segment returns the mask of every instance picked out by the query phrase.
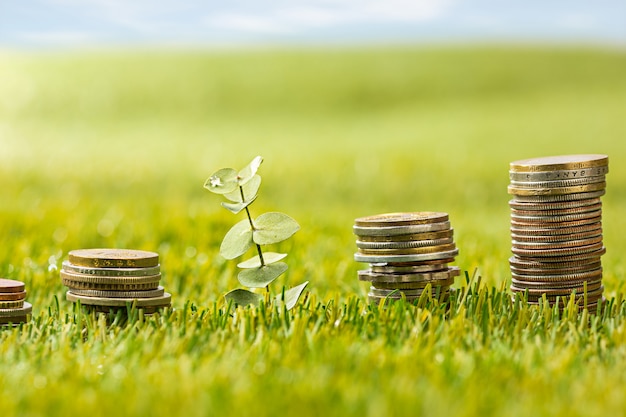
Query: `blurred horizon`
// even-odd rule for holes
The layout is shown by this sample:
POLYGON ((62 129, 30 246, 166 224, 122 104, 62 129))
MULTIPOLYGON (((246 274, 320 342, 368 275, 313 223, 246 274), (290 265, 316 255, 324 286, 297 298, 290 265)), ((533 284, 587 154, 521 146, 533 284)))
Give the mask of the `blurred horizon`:
POLYGON ((451 0, 431 0, 423 1, 389 0, 384 2, 345 0, 306 0, 295 2, 276 0, 258 2, 239 0, 225 3, 194 1, 179 2, 174 0, 125 2, 120 0, 36 0, 28 2, 0 2, 0 49, 47 49, 117 47, 188 47, 287 46, 348 44, 443 43, 471 42, 596 44, 621 47, 626 46, 626 2, 611 0, 591 2, 580 1, 528 2, 515 4, 486 0, 457 1, 451 0))

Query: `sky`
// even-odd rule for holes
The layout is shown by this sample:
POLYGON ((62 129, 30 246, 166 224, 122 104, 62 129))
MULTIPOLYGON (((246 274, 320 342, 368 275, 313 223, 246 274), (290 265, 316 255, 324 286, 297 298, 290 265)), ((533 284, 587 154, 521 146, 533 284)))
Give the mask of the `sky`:
POLYGON ((224 46, 246 44, 286 44, 377 43, 461 41, 513 41, 584 42, 626 46, 626 0, 528 0, 522 1, 488 0, 222 0, 0 0, 0 48, 47 48, 134 45, 173 46, 224 46))

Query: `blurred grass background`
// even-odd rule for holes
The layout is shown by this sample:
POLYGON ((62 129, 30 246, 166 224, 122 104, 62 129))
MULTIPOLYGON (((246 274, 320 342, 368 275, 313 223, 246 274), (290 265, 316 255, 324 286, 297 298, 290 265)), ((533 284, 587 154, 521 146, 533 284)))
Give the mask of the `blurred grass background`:
POLYGON ((508 165, 512 160, 557 154, 607 153, 610 160, 607 194, 603 199, 606 254, 603 258, 607 296, 623 290, 624 267, 620 260, 626 221, 621 214, 626 206, 626 142, 626 53, 622 50, 581 47, 518 46, 356 47, 211 51, 5 52, 0 54, 0 231, 3 246, 0 256, 0 276, 26 281, 36 312, 52 304, 64 292, 56 270, 69 250, 90 247, 125 247, 159 251, 162 257, 163 282, 178 307, 187 300, 206 306, 237 285, 235 264, 218 257, 219 242, 238 219, 219 206, 220 199, 201 188, 207 176, 221 167, 241 168, 257 154, 266 158, 260 172, 264 182, 251 214, 282 210, 296 219, 303 229, 279 249, 288 251, 289 270, 276 287, 311 280, 309 290, 325 300, 367 294, 366 285, 358 282, 355 271, 365 266, 353 262, 354 238, 351 229, 355 217, 395 211, 448 211, 460 251, 456 264, 470 273, 476 269, 489 285, 507 285, 509 248, 508 165))

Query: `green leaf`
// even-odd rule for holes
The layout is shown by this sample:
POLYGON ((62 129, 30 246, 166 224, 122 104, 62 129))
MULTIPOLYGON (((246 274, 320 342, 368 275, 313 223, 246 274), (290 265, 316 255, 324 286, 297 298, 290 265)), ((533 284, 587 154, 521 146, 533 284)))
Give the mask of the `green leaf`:
MULTIPOLYGON (((279 261, 285 258, 288 254, 284 254, 272 252, 263 253, 263 258, 266 265, 274 263, 279 261)), ((242 262, 237 265, 239 268, 246 269, 253 268, 257 268, 261 266, 260 258, 257 254, 257 256, 242 262)))
POLYGON ((244 289, 236 289, 229 292, 224 296, 227 301, 232 301, 234 304, 242 306, 253 305, 258 305, 260 301, 264 298, 263 296, 244 289))
MULTIPOLYGON (((255 199, 257 195, 261 182, 261 178, 259 175, 255 175, 252 179, 243 186, 243 193, 246 201, 251 201, 255 199)), ((225 197, 231 201, 236 202, 244 202, 241 196, 241 192, 238 186, 235 191, 225 194, 225 197)))
POLYGON ((251 269, 243 269, 238 275, 239 282, 243 285, 253 288, 260 288, 265 287, 288 269, 287 263, 282 262, 278 262, 251 269))
POLYGON ((244 254, 253 244, 252 237, 252 230, 248 220, 246 219, 234 225, 226 234, 220 248, 220 254, 227 259, 233 259, 244 254))
POLYGON ((219 170, 210 176, 205 182, 204 187, 210 191, 219 194, 226 194, 230 193, 234 190, 238 189, 237 171, 231 168, 225 168, 219 170))
POLYGON ((256 195, 253 199, 245 202, 231 203, 226 202, 222 202, 221 205, 228 210, 235 214, 237 214, 240 212, 253 202, 256 198, 256 195))
POLYGON ((296 221, 290 217, 282 213, 275 212, 271 212, 260 215, 254 222, 253 221, 255 229, 253 233, 253 239, 254 243, 261 245, 278 243, 287 239, 299 230, 300 227, 296 221))
POLYGON ((238 186, 242 186, 249 182, 256 174, 257 171, 264 159, 260 156, 257 156, 244 168, 238 173, 238 186))
POLYGON ((277 301, 283 301, 288 311, 296 305, 298 300, 306 286, 310 283, 307 281, 297 286, 283 292, 283 294, 279 294, 276 298, 277 301))

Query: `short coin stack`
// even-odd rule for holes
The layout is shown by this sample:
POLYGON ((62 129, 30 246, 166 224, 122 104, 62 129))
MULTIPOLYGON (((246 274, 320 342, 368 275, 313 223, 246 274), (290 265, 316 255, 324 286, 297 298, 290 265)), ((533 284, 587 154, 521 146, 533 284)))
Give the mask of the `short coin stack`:
POLYGON ((151 314, 171 305, 171 295, 158 285, 161 277, 159 259, 158 253, 137 250, 115 249, 84 249, 69 252, 69 260, 63 262, 62 268, 60 273, 63 283, 68 289, 66 296, 69 301, 78 302, 92 311, 103 312, 116 311, 120 309, 126 309, 128 305, 133 305, 142 310, 146 314, 151 314))
POLYGON ((459 268, 447 266, 459 254, 453 239, 453 233, 447 213, 433 212, 409 212, 405 213, 391 213, 359 218, 355 220, 353 231, 357 238, 356 243, 358 250, 354 256, 356 261, 370 263, 370 269, 358 271, 358 279, 372 283, 368 295, 370 302, 379 303, 385 299, 395 300, 404 297, 411 302, 418 299, 426 286, 430 283, 433 296, 447 297, 455 276, 459 275, 459 268))
POLYGON ((587 155, 570 155, 547 157, 515 161, 510 164, 510 184, 507 191, 514 196, 509 203, 511 210, 511 234, 513 255, 510 259, 512 278, 511 290, 515 293, 528 293, 528 302, 536 305, 543 296, 552 304, 559 297, 562 307, 575 290, 577 303, 581 309, 586 307, 593 312, 603 295, 601 257, 606 252, 603 244, 601 216, 602 212, 600 197, 605 193, 605 176, 608 172, 608 156, 591 154, 587 155))
POLYGON ((0 326, 13 325, 28 322, 32 311, 32 305, 25 301, 26 295, 25 284, 20 281, 0 278, 0 326))

